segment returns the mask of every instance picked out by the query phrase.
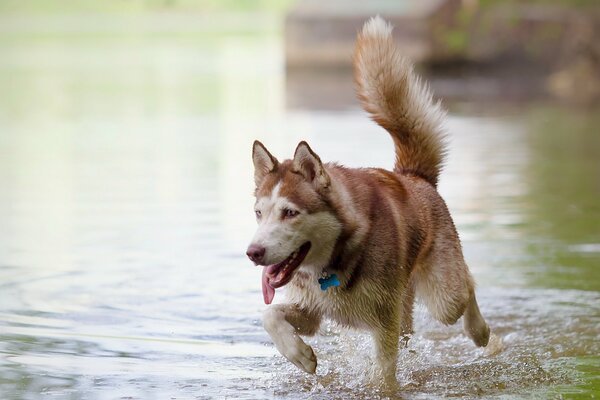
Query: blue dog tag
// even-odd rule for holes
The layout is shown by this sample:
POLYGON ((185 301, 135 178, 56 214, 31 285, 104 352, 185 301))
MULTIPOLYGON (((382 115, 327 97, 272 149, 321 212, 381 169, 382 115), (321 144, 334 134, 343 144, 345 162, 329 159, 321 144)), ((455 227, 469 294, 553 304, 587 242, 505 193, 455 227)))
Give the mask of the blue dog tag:
POLYGON ((335 287, 340 286, 340 282, 338 279, 336 274, 333 274, 326 277, 318 279, 318 282, 322 291, 326 291, 329 287, 335 287))

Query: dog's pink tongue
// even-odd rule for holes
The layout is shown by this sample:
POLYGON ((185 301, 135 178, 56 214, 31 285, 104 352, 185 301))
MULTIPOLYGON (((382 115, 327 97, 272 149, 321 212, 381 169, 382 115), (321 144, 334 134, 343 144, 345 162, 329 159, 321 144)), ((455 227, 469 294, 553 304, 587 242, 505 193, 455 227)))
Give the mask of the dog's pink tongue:
POLYGON ((263 268, 262 277, 262 288, 264 300, 265 304, 271 304, 275 294, 275 289, 269 284, 267 275, 266 275, 268 266, 263 268))

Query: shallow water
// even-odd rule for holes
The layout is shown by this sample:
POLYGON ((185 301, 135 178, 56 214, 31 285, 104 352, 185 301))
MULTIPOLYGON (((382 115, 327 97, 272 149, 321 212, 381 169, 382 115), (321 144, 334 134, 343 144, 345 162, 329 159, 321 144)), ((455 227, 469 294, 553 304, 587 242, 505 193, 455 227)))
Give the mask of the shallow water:
POLYGON ((237 17, 222 17, 225 22, 198 26, 190 15, 94 17, 80 16, 1 18, 0 57, 0 393, 2 399, 67 398, 71 399, 374 398, 387 396, 411 399, 445 397, 528 398, 587 398, 600 394, 600 161, 600 111, 536 104, 450 104, 450 156, 439 187, 456 220, 467 260, 476 279, 481 310, 504 347, 494 355, 474 347, 457 326, 445 328, 431 319, 422 308, 417 308, 416 333, 399 358, 399 392, 381 394, 365 377, 372 366, 369 337, 325 323, 320 334, 310 340, 320 361, 316 377, 302 374, 276 353, 259 321, 263 306, 259 272, 243 255, 254 227, 250 143, 258 137, 279 157, 290 157, 296 142, 306 138, 323 159, 340 161, 350 166, 390 166, 393 159, 389 138, 355 106, 328 109, 288 107, 278 19, 266 16, 259 31, 245 32, 252 23, 237 17))

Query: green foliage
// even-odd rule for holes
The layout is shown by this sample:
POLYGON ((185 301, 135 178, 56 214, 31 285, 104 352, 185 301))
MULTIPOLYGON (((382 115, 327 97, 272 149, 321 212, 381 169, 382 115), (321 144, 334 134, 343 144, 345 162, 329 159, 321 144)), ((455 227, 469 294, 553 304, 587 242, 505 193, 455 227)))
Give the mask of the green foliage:
POLYGON ((597 7, 599 3, 598 0, 479 0, 479 4, 482 6, 501 5, 508 5, 531 4, 543 6, 561 6, 584 7, 597 7))
POLYGON ((462 30, 453 30, 451 31, 447 31, 444 36, 447 47, 451 52, 458 52, 465 49, 467 45, 468 41, 467 32, 462 30))

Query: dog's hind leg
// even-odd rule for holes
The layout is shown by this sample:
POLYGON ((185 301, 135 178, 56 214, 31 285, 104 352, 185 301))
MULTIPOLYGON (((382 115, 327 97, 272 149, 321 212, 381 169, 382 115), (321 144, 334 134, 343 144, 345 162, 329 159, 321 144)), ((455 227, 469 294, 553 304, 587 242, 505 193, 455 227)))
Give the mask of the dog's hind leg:
POLYGON ((470 337, 477 346, 482 347, 487 346, 490 336, 490 330, 487 324, 481 314, 476 300, 475 293, 473 292, 465 311, 463 325, 465 333, 470 337))
POLYGON ((413 276, 416 287, 417 294, 424 302, 434 318, 447 325, 452 325, 464 314, 464 326, 465 332, 474 342, 478 346, 486 346, 488 342, 490 331, 479 310, 475 295, 473 279, 463 258, 461 249, 456 234, 449 233, 434 243, 431 251, 418 267, 413 276))
POLYGON ((263 324, 265 329, 269 334, 279 352, 291 362, 299 368, 309 373, 315 373, 317 364, 317 360, 312 348, 303 341, 299 335, 314 335, 320 325, 321 317, 315 313, 308 312, 293 304, 276 304, 268 307, 263 315, 263 324))

